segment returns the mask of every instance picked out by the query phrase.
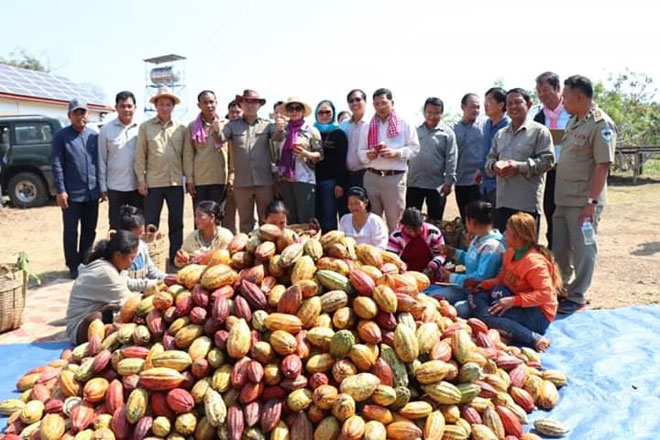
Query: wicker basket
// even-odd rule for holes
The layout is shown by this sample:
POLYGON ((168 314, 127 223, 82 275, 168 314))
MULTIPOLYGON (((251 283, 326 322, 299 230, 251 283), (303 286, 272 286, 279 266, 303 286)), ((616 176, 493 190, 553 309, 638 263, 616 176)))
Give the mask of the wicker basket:
POLYGON ((466 230, 462 222, 460 217, 456 217, 453 221, 428 221, 432 224, 440 229, 443 235, 446 244, 457 249, 465 249, 469 243, 466 230))
POLYGON ((295 224, 287 225, 287 228, 293 230, 297 234, 302 237, 303 235, 307 235, 311 238, 317 238, 321 236, 321 231, 318 229, 312 228, 310 223, 304 223, 300 224, 295 224))
POLYGON ((0 266, 0 333, 16 329, 20 327, 23 321, 23 313, 25 305, 27 286, 27 274, 22 270, 18 270, 15 264, 9 264, 0 266))
POLYGON ((148 225, 141 239, 147 243, 149 254, 155 266, 164 272, 167 270, 168 244, 166 239, 161 232, 159 232, 155 225, 148 225))

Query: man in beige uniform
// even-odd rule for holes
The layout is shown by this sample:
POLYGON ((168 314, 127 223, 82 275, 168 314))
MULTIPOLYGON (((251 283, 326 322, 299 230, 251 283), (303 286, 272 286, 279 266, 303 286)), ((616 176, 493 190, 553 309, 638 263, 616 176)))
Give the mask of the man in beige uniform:
POLYGON ((556 210, 553 216, 554 227, 553 234, 553 250, 567 287, 568 299, 562 300, 559 305, 559 313, 570 314, 582 308, 586 302, 586 293, 591 283, 597 256, 597 244, 586 245, 581 228, 584 221, 590 221, 595 232, 607 197, 606 185, 609 168, 614 159, 616 140, 616 128, 609 116, 595 106, 593 99, 593 85, 587 77, 576 75, 565 80, 563 95, 565 109, 572 115, 568 123, 562 142, 562 151, 557 166, 555 197, 556 210))
POLYGON ((186 126, 172 119, 173 107, 181 101, 167 89, 163 88, 149 101, 156 106, 157 116, 141 124, 139 128, 134 163, 134 168, 137 178, 138 190, 145 198, 145 222, 159 226, 163 202, 167 202, 168 209, 169 251, 170 262, 174 261, 175 256, 183 241, 183 212, 184 204, 183 177, 183 150, 186 133, 186 126))
POLYGON ((214 201, 220 205, 224 200, 227 180, 226 145, 218 144, 215 138, 225 123, 216 115, 217 101, 214 92, 205 89, 198 96, 198 106, 201 111, 197 118, 189 124, 184 146, 183 159, 183 166, 187 189, 193 198, 195 209, 199 202, 207 200, 214 201))
POLYGON ((233 181, 233 190, 240 221, 240 231, 247 233, 254 229, 254 207, 256 202, 260 222, 263 222, 265 207, 274 199, 274 181, 272 171, 272 162, 270 150, 270 140, 277 127, 269 121, 258 117, 258 109, 265 104, 266 100, 259 97, 258 93, 252 90, 245 90, 242 96, 238 95, 236 99, 243 111, 243 117, 229 122, 223 127, 216 139, 221 143, 230 141, 230 161, 229 180, 233 181))

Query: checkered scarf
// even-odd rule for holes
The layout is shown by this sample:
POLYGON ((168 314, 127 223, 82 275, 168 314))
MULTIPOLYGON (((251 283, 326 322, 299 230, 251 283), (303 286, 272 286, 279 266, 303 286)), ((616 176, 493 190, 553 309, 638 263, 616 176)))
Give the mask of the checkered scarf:
MULTIPOLYGON (((372 118, 370 122, 368 136, 368 147, 371 148, 379 143, 379 139, 378 122, 379 118, 376 113, 372 118)), ((387 121, 388 124, 386 134, 389 139, 393 138, 397 136, 400 132, 400 121, 396 114, 394 110, 392 110, 391 114, 387 121)))

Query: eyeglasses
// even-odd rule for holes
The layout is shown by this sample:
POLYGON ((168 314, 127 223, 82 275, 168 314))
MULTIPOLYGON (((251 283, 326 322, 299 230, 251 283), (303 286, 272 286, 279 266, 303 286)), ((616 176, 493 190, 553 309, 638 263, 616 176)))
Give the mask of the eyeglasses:
POLYGON ((256 104, 260 103, 260 100, 258 99, 245 98, 244 101, 249 104, 256 104))
POLYGON ((320 116, 321 116, 328 115, 326 116, 332 115, 332 111, 330 110, 320 110, 316 113, 320 116))
POLYGON ((352 98, 348 100, 349 105, 350 104, 354 103, 358 103, 362 101, 362 98, 360 97, 355 97, 357 98, 352 98))
POLYGON ((299 106, 288 106, 287 109, 287 111, 294 112, 301 112, 303 111, 303 107, 299 106))

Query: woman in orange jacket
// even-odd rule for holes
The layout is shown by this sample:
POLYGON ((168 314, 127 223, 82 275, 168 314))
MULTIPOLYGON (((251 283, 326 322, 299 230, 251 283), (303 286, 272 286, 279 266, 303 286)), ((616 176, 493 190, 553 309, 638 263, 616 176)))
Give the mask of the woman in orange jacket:
POLYGON ((552 255, 548 249, 536 243, 536 223, 531 215, 524 213, 517 213, 507 221, 506 238, 508 249, 504 254, 502 267, 497 277, 480 282, 476 280, 466 280, 465 287, 476 289, 477 293, 470 295, 469 302, 475 316, 480 318, 488 325, 512 337, 515 342, 534 347, 540 351, 546 351, 551 341, 543 336, 550 323, 554 320, 557 309, 557 292, 563 286, 559 270, 552 255))

